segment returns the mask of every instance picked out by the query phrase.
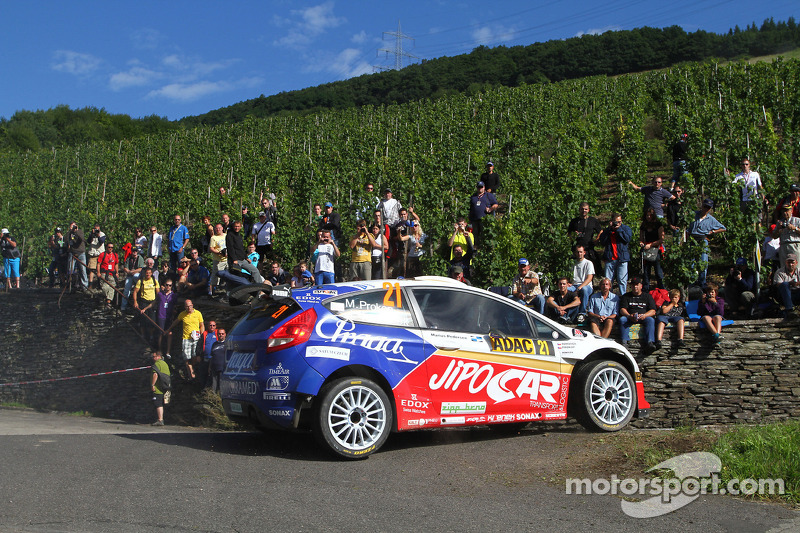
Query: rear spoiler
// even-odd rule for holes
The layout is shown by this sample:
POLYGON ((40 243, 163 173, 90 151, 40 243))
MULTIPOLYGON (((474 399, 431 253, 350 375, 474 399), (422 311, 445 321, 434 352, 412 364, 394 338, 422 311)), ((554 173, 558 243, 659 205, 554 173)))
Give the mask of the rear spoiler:
POLYGON ((290 285, 286 284, 275 286, 262 283, 254 283, 239 287, 230 292, 229 297, 229 302, 230 306, 239 306, 248 303, 254 305, 261 300, 274 299, 282 299, 291 298, 291 289, 290 285))

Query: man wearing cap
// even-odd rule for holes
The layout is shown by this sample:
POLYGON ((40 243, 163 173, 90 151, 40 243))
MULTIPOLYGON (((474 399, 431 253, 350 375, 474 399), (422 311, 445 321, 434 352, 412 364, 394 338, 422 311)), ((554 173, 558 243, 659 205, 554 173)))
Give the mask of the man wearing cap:
POLYGON ((271 255, 273 246, 272 237, 275 233, 275 227, 274 223, 270 221, 268 216, 265 211, 258 212, 258 221, 253 225, 251 233, 253 241, 256 246, 256 251, 259 255, 259 264, 261 264, 269 254, 271 255))
POLYGON ((776 271, 773 282, 779 297, 785 309, 785 318, 791 318, 793 314, 795 317, 799 316, 794 306, 800 302, 800 270, 797 269, 798 257, 795 253, 788 254, 783 266, 776 271))
POLYGON ((780 217, 776 222, 776 232, 779 231, 780 237, 779 257, 781 265, 785 264, 786 258, 790 253, 795 255, 800 256, 800 218, 792 215, 793 208, 791 204, 785 203, 781 212, 780 217))
POLYGON ((740 208, 743 213, 748 213, 750 209, 754 206, 758 209, 758 203, 760 200, 760 196, 764 195, 764 202, 768 205, 768 201, 763 191, 763 185, 759 173, 751 170, 751 164, 749 158, 743 158, 741 163, 742 171, 733 178, 734 185, 739 185, 742 189, 741 195, 740 208))
POLYGON ((20 277, 19 268, 21 255, 16 241, 10 234, 9 229, 3 228, 0 237, 0 245, 2 248, 2 254, 4 262, 4 268, 6 279, 6 286, 9 290, 14 284, 14 288, 20 289, 19 279, 20 277))
POLYGON ((498 174, 495 171, 493 163, 490 160, 486 165, 486 172, 483 173, 480 178, 480 181, 484 182, 486 187, 486 191, 492 193, 496 194, 498 192, 500 179, 498 174))
POLYGON ((708 242, 709 237, 726 231, 726 227, 723 225, 710 213, 714 206, 714 201, 706 197, 703 201, 701 210, 695 213, 695 218, 688 228, 689 234, 696 240, 703 244, 703 249, 700 259, 700 264, 698 268, 699 274, 697 284, 702 287, 705 286, 706 282, 709 249, 708 242))
POLYGON ((466 278, 464 276, 462 267, 458 266, 451 266, 448 272, 449 277, 456 280, 461 282, 469 286, 472 286, 471 282, 466 278))
POLYGON ((518 262, 518 275, 514 278, 511 289, 512 297, 537 311, 543 315, 545 306, 545 298, 542 292, 539 278, 535 271, 531 270, 529 261, 525 258, 520 258, 518 262))
POLYGON ((393 228, 397 225, 400 219, 400 211, 402 206, 398 200, 394 198, 391 189, 387 188, 384 191, 384 198, 379 202, 378 207, 381 212, 383 219, 383 223, 393 228))
POLYGON ((324 212, 319 224, 319 229, 330 231, 332 240, 338 247, 338 239, 341 233, 340 216, 338 213, 333 210, 333 206, 331 202, 326 202, 324 205, 324 212))
POLYGON ((486 188, 483 181, 479 181, 476 185, 476 190, 470 199, 470 211, 469 218, 472 224, 476 242, 482 241, 482 220, 487 214, 495 212, 498 208, 498 204, 495 195, 490 192, 486 192, 486 188))
POLYGON ((645 351, 650 352, 655 350, 654 336, 655 318, 657 307, 653 298, 649 293, 643 292, 643 284, 641 279, 634 276, 631 280, 631 291, 621 296, 620 301, 618 318, 623 346, 627 347, 630 339, 630 327, 634 324, 641 324, 639 336, 641 344, 645 351))

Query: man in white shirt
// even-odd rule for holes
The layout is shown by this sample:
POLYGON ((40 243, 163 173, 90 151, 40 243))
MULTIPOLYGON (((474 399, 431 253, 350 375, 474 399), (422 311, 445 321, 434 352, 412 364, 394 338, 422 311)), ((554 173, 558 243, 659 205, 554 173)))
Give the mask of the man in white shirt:
POLYGON ((321 285, 335 282, 335 261, 340 255, 340 251, 331 237, 331 233, 328 229, 320 231, 321 237, 314 252, 313 257, 315 264, 314 272, 315 276, 315 284, 321 285))
POLYGON ((593 263, 586 258, 586 251, 583 245, 575 245, 573 249, 574 251, 575 263, 573 267, 573 274, 572 285, 568 290, 577 292, 581 302, 579 307, 578 314, 585 314, 589 300, 593 292, 592 282, 595 272, 593 263))
POLYGON ((743 213, 747 213, 754 205, 760 213, 759 202, 762 195, 766 204, 768 202, 763 190, 763 185, 758 172, 751 170, 751 164, 748 158, 742 159, 742 172, 736 175, 733 181, 734 184, 739 184, 742 188, 740 208, 743 213))
POLYGON ((399 201, 393 198, 392 190, 387 187, 384 191, 384 199, 380 202, 378 207, 381 211, 383 218, 383 223, 392 227, 396 226, 400 219, 400 210, 402 207, 399 201))

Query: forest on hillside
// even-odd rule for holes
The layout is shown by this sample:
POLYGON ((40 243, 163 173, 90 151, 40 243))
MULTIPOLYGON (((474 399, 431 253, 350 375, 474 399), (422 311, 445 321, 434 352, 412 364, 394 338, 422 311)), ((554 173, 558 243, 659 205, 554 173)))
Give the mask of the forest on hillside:
POLYGON ((9 118, 0 118, 0 150, 37 150, 97 141, 114 141, 174 130, 178 128, 241 122, 247 117, 261 117, 315 113, 323 110, 405 103, 457 94, 475 95, 492 87, 513 87, 600 75, 610 76, 666 67, 689 61, 702 61, 711 58, 738 58, 786 52, 800 47, 800 29, 791 17, 787 22, 764 21, 759 28, 754 23, 742 30, 737 27, 722 35, 701 31, 689 33, 676 26, 662 29, 646 27, 628 31, 616 31, 514 47, 478 47, 469 54, 435 59, 412 65, 398 71, 388 71, 295 91, 260 97, 176 122, 155 116, 137 119, 95 108, 71 109, 65 105, 38 111, 21 110, 9 118))
MULTIPOLYGON (((493 161, 501 176, 505 215, 488 222, 486 246, 476 259, 479 286, 507 282, 515 270, 513 258, 526 257, 553 276, 572 271, 566 227, 581 201, 588 201, 594 210, 617 211, 637 229, 643 200, 627 183, 628 178, 643 186, 653 169, 669 167, 671 146, 682 132, 690 134, 689 173, 683 179, 689 203, 683 215, 690 220, 703 197, 717 201, 716 216, 730 229, 717 240, 723 262, 750 255, 761 238, 760 229, 738 209, 740 193, 724 170, 736 170, 741 157, 749 156, 764 182, 769 199, 784 196, 800 162, 800 60, 777 60, 773 63, 691 64, 654 72, 610 78, 604 76, 455 95, 401 105, 369 106, 305 115, 247 119, 241 123, 181 129, 117 141, 95 142, 48 150, 13 153, 0 157, 0 219, 22 243, 24 276, 40 276, 50 260, 45 241, 54 228, 75 219, 83 228, 98 222, 113 242, 129 241, 133 227, 155 225, 164 232, 173 214, 181 213, 195 239, 202 233, 200 216, 219 217, 218 187, 230 189, 236 208, 256 205, 261 192, 275 193, 280 214, 275 251, 287 266, 307 255, 310 204, 331 201, 341 214, 344 235, 353 231, 356 209, 365 201, 364 184, 370 180, 379 189, 390 186, 403 205, 414 205, 427 235, 423 265, 427 274, 445 273, 444 246, 455 217, 467 214, 469 196, 487 160, 493 161)), ((673 286, 687 283, 694 274, 697 250, 693 243, 668 242, 667 278, 673 286)))

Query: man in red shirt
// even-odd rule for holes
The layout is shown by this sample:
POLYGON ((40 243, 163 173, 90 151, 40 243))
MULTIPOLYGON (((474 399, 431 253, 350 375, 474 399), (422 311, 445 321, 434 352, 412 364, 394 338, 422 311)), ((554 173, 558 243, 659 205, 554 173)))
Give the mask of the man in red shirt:
POLYGON ((101 253, 98 258, 96 272, 98 279, 100 279, 101 288, 106 299, 105 306, 110 307, 116 293, 115 289, 117 284, 119 256, 116 252, 114 244, 106 244, 106 251, 101 253))

